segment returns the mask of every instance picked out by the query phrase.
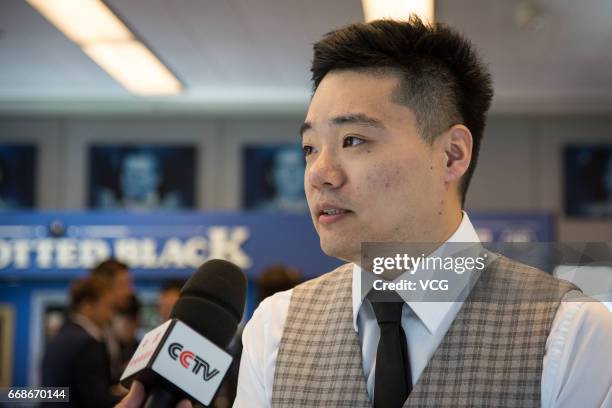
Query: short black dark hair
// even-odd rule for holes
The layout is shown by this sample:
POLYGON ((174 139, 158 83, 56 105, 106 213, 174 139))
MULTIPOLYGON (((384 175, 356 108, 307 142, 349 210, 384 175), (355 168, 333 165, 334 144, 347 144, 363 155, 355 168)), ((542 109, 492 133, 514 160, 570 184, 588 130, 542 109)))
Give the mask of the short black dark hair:
POLYGON ((178 291, 180 292, 184 285, 185 285, 186 281, 185 279, 170 279, 163 282, 162 283, 160 287, 160 292, 163 293, 171 291, 178 291))
POLYGON ((110 258, 100 263, 91 270, 91 275, 101 277, 111 282, 116 278, 118 274, 128 270, 129 273, 129 267, 124 263, 112 258, 110 258))
POLYGON ((486 113, 490 106, 493 95, 492 80, 487 68, 479 58, 469 40, 447 26, 442 24, 425 25, 417 16, 413 16, 407 21, 379 20, 368 23, 356 23, 328 33, 314 45, 314 54, 311 69, 314 92, 328 72, 336 70, 351 70, 386 75, 399 74, 401 84, 394 96, 394 101, 407 106, 415 113, 418 131, 430 144, 440 134, 455 124, 463 124, 471 131, 473 138, 472 161, 461 182, 459 192, 463 203, 477 160, 486 120, 486 113))
POLYGON ((70 289, 70 309, 77 312, 82 303, 87 302, 97 302, 106 292, 110 292, 111 288, 107 285, 107 281, 105 278, 97 276, 88 276, 77 280, 72 283, 70 289))
POLYGON ((297 285, 302 281, 302 276, 299 270, 290 266, 281 264, 267 266, 256 280, 258 302, 262 301, 266 298, 278 292, 291 289, 297 285))

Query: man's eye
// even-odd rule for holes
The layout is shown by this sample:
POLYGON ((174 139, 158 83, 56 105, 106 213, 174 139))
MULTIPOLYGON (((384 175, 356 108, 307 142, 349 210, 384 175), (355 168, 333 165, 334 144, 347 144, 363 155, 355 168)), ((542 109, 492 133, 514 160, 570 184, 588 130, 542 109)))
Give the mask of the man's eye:
POLYGON ((304 156, 305 157, 311 154, 313 150, 313 148, 312 146, 304 145, 302 148, 304 156))
POLYGON ((355 146, 361 144, 365 142, 364 140, 358 137, 354 136, 348 136, 343 139, 343 147, 348 147, 355 146))

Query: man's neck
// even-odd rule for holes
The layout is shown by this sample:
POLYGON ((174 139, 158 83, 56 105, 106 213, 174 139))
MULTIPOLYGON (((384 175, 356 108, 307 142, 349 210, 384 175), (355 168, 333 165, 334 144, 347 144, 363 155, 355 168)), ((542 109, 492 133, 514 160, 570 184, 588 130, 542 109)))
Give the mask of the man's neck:
POLYGON ((457 208, 450 212, 447 221, 446 219, 441 228, 440 239, 435 242, 443 243, 447 241, 455 232, 459 227, 461 223, 463 216, 463 212, 461 208, 457 208))
MULTIPOLYGON (((428 232, 418 237, 407 239, 398 238, 394 240, 388 240, 384 242, 401 243, 408 244, 404 246, 404 252, 409 256, 419 256, 423 254, 429 254, 433 252, 445 243, 458 229, 461 224, 463 217, 463 211, 459 207, 451 212, 449 212, 447 217, 441 218, 434 228, 429 227, 428 232)), ((362 254, 361 251, 348 258, 339 258, 347 262, 351 262, 361 267, 361 258, 362 254)))

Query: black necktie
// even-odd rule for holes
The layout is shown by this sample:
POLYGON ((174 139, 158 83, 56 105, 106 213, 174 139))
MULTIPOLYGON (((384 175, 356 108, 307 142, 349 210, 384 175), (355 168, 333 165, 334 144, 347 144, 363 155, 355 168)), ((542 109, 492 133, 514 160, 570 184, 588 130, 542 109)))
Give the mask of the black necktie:
POLYGON ((374 408, 398 408, 402 406, 410 393, 412 388, 412 382, 406 336, 401 324, 402 307, 405 302, 371 302, 380 328, 380 339, 378 344, 376 361, 374 399, 374 408))

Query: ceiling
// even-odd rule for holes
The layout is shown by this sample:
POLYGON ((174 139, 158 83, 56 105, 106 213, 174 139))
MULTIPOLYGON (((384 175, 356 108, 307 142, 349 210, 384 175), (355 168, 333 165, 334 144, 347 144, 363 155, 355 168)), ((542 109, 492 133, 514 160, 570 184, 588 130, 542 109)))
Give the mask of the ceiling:
MULTIPOLYGON (((196 113, 233 114, 242 112, 297 113, 304 111, 310 94, 309 65, 312 44, 331 29, 363 19, 360 0, 106 0, 108 4, 123 20, 169 67, 185 84, 186 92, 176 97, 150 98, 134 96, 126 91, 23 0, 0 0, 0 113, 165 113, 196 113)), ((494 111, 528 113, 599 112, 612 113, 612 1, 606 0, 461 0, 437 0, 435 18, 456 28, 470 38, 490 65, 495 85, 494 111)))

